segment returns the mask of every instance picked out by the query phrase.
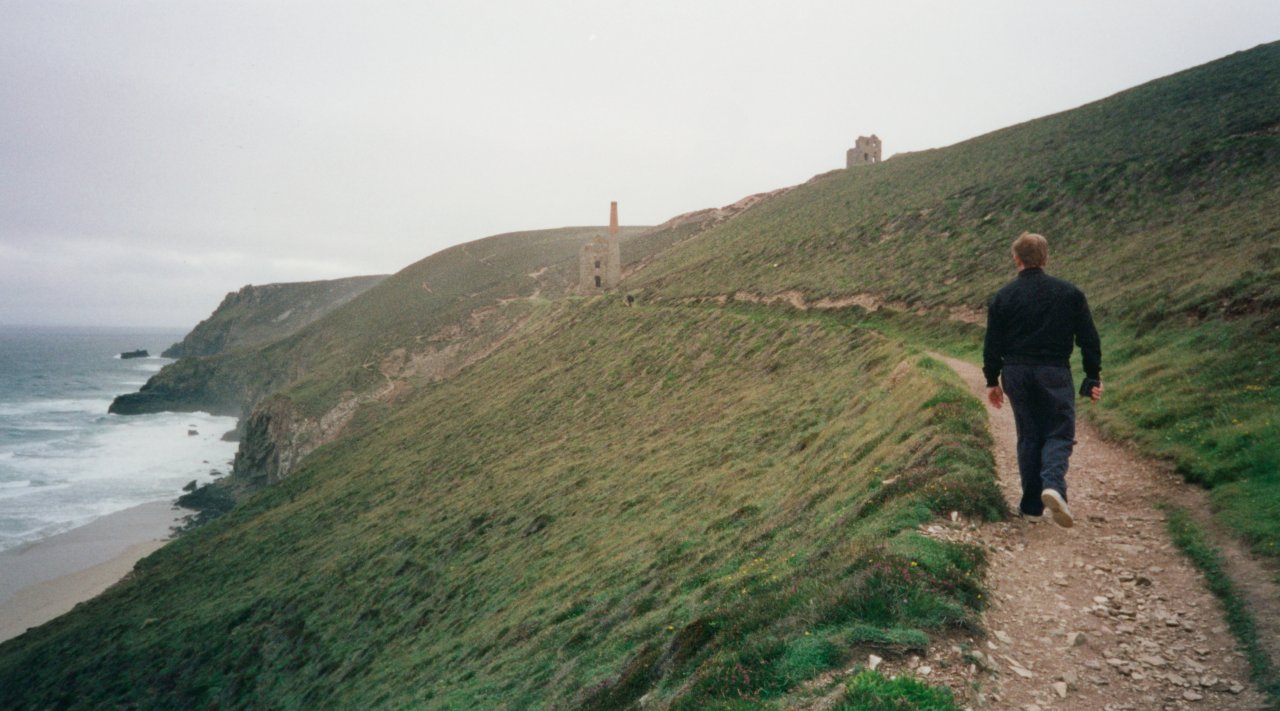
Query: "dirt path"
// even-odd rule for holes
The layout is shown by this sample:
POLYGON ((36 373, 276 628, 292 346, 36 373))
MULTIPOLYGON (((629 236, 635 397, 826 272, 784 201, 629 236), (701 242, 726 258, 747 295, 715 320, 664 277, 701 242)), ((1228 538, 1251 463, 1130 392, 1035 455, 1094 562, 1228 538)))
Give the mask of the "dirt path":
MULTIPOLYGON (((987 581, 995 599, 982 620, 991 638, 978 643, 985 672, 966 665, 961 656, 933 681, 952 684, 974 709, 1262 709, 1267 701, 1248 680, 1248 667, 1228 629, 1218 602, 1205 587, 1202 577, 1172 544, 1156 504, 1165 500, 1207 511, 1207 496, 1170 472, 1101 437, 1088 423, 1080 422, 1068 479, 1076 527, 1064 530, 1048 520, 1033 525, 1018 519, 976 528, 932 528, 939 537, 969 537, 989 550, 990 567, 987 581)), ((1016 502, 1020 494, 1015 456, 1015 431, 1008 404, 999 411, 988 406, 1000 483, 1008 501, 1016 502)), ((985 403, 985 385, 979 368, 966 362, 941 358, 955 369, 985 403)))

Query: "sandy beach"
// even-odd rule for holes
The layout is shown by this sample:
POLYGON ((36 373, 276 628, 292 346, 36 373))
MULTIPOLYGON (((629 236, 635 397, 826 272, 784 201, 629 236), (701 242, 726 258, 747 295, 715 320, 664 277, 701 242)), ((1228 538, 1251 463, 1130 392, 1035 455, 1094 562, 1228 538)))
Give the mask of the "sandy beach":
POLYGON ((98 519, 84 526, 17 548, 0 552, 0 642, 15 637, 72 609, 75 605, 99 594, 130 572, 137 561, 161 547, 171 534, 171 527, 190 512, 176 507, 171 501, 157 501, 133 507, 98 519))

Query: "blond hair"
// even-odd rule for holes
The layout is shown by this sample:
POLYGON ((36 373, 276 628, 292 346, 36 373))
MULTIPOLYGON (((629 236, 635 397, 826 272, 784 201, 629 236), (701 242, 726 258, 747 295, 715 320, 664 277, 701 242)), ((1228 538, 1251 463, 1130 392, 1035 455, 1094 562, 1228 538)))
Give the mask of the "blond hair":
POLYGON ((1013 255, 1018 258, 1025 268, 1041 268, 1045 265, 1048 255, 1048 244, 1046 238, 1039 234, 1027 232, 1023 232, 1013 241, 1011 249, 1013 255))

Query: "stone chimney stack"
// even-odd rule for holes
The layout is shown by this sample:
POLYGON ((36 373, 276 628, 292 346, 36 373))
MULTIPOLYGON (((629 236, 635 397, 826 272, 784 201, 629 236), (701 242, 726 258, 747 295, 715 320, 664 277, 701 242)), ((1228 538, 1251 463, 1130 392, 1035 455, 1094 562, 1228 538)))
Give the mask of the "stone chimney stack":
POLYGON ((621 280, 621 259, 618 233, 619 229, 617 207, 617 202, 612 200, 610 210, 610 223, 607 240, 608 248, 607 267, 605 281, 609 288, 616 288, 621 280))
POLYGON ((580 249, 579 258, 579 269, 580 275, 579 292, 583 294, 597 294, 616 288, 621 280, 621 258, 619 240, 619 227, 617 211, 617 201, 612 201, 610 209, 610 223, 607 233, 603 235, 598 234, 580 249))

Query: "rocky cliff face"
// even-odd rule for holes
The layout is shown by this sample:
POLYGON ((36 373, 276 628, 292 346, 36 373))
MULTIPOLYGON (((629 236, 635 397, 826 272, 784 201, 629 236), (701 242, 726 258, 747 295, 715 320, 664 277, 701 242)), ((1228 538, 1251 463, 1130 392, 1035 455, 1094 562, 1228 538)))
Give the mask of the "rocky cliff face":
POLYGON ((168 411, 175 412, 205 411, 213 414, 240 417, 246 396, 243 379, 224 377, 234 369, 223 369, 218 359, 185 359, 168 366, 147 381, 139 392, 117 396, 109 407, 109 413, 125 415, 142 414, 168 411))
POLYGON ((213 355, 245 346, 261 345, 289 335, 355 298, 385 279, 384 274, 323 281, 245 286, 238 291, 229 293, 210 317, 199 324, 179 343, 172 345, 161 354, 165 357, 174 358, 213 355))
POLYGON ((263 401, 242 421, 240 447, 235 457, 231 480, 238 487, 251 489, 284 479, 315 449, 340 437, 363 406, 393 406, 416 387, 448 378, 491 354, 530 322, 531 309, 527 301, 513 301, 477 310, 457 324, 452 324, 425 338, 418 349, 396 348, 379 359, 376 368, 383 381, 376 386, 360 392, 347 391, 333 407, 318 415, 308 414, 285 394, 277 392, 263 401))
POLYGON ((238 291, 229 293, 210 316, 195 327, 182 341, 165 350, 162 356, 181 359, 151 378, 138 392, 117 396, 109 408, 110 413, 127 415, 169 411, 204 411, 243 418, 260 399, 286 383, 285 379, 252 367, 257 358, 253 355, 224 355, 233 352, 269 344, 289 336, 350 301, 384 280, 386 276, 363 276, 325 281, 246 286, 238 291))

